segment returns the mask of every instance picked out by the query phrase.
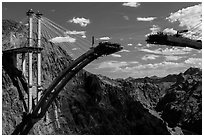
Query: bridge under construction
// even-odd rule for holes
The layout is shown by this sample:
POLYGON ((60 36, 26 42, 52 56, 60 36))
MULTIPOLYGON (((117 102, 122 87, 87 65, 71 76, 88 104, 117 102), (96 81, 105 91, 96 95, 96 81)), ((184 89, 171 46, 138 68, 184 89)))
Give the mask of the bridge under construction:
MULTIPOLYGON (((44 50, 41 44, 43 39, 47 39, 46 40, 52 43, 54 38, 61 38, 68 35, 68 31, 64 28, 52 21, 43 16, 40 12, 35 13, 30 9, 26 14, 27 16, 26 21, 27 19, 28 34, 26 47, 19 44, 16 44, 12 36, 16 32, 11 32, 10 39, 10 47, 14 48, 3 50, 3 65, 11 75, 15 73, 19 78, 16 82, 22 85, 23 88, 17 86, 19 97, 23 104, 24 113, 22 121, 16 128, 13 132, 14 135, 28 134, 34 125, 37 122, 44 117, 49 108, 60 92, 71 79, 82 69, 87 65, 98 58, 104 56, 109 55, 122 50, 122 46, 120 44, 107 42, 108 41, 100 42, 94 47, 94 43, 92 39, 92 48, 91 43, 83 39, 78 38, 79 44, 74 46, 81 49, 80 53, 75 53, 79 56, 73 56, 72 54, 73 50, 68 49, 69 47, 66 42, 60 43, 60 46, 68 48, 66 50, 73 59, 71 63, 67 65, 65 69, 59 73, 57 77, 53 81, 46 89, 43 89, 42 80, 42 58, 43 56, 42 51, 44 50), (33 76, 33 65, 34 53, 37 57, 37 77, 36 80, 33 76), (19 54, 21 57, 21 66, 19 69, 18 61, 19 63, 18 56, 19 54), (34 27, 36 22, 36 28, 34 27)), ((174 46, 195 48, 196 49, 202 49, 202 41, 192 39, 183 37, 179 35, 168 35, 161 33, 156 33, 158 34, 149 35, 146 41, 151 44, 156 44, 174 46)))
MULTIPOLYGON (((24 113, 22 121, 15 129, 12 134, 18 135, 23 134, 28 134, 30 130, 34 125, 37 122, 44 117, 48 109, 53 102, 57 97, 59 93, 70 80, 82 69, 88 64, 98 58, 102 56, 110 55, 111 54, 120 51, 122 48, 120 44, 107 42, 100 42, 96 47, 92 47, 87 51, 83 54, 78 57, 61 72, 59 74, 50 85, 47 89, 43 89, 41 75, 42 72, 41 67, 42 50, 41 43, 42 29, 41 25, 42 21, 42 14, 38 12, 35 15, 32 9, 27 12, 28 22, 28 37, 27 41, 28 45, 22 47, 13 43, 12 34, 11 32, 10 42, 12 49, 3 50, 3 65, 10 73, 10 74, 14 73, 20 77, 21 77, 19 81, 16 81, 21 84, 23 88, 18 88, 20 99, 23 103, 24 113), (36 81, 37 85, 34 87, 33 68, 33 54, 37 54, 37 77, 36 81), (37 19, 37 34, 36 38, 37 44, 33 43, 35 37, 33 37, 34 32, 33 27, 35 22, 34 19, 37 19), (21 53, 21 68, 18 68, 18 63, 17 56, 21 53), (23 94, 22 90, 25 90, 26 95, 23 94), (26 75, 29 77, 26 80, 26 75), (28 57, 26 60, 26 53, 28 57), (9 59, 9 64, 7 63, 9 59), (25 96, 27 97, 25 101, 25 96)), ((50 24, 59 30, 59 26, 58 26, 52 22, 50 24)), ((46 32, 47 36, 49 34, 47 30, 46 32)), ((52 31, 56 32, 55 30, 52 31)))

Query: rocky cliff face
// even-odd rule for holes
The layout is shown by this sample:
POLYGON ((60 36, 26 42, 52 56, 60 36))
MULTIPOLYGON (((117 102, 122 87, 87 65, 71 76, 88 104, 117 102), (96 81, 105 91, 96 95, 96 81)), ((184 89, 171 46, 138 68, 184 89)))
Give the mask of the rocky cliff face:
POLYGON ((173 127, 177 125, 181 126, 184 130, 185 133, 186 129, 199 134, 202 134, 202 77, 201 70, 200 70, 196 68, 190 68, 182 74, 180 74, 175 84, 170 87, 167 91, 163 98, 161 98, 156 107, 156 111, 162 112, 162 117, 166 122, 167 120, 169 127, 173 127))
MULTIPOLYGON (((155 78, 157 77, 136 79, 131 78, 127 79, 118 79, 114 80, 100 75, 94 75, 82 70, 68 82, 66 86, 60 93, 58 97, 53 103, 45 117, 36 124, 29 134, 109 134, 167 134, 201 134, 202 117, 201 116, 201 94, 202 88, 201 70, 192 68, 178 75, 170 75, 164 78, 155 78), (171 117, 177 116, 177 118, 172 121, 171 117)), ((10 134, 22 120, 23 106, 19 91, 24 90, 24 87, 22 83, 21 70, 11 71, 8 68, 9 61, 5 59, 3 60, 2 75, 2 108, 2 134, 10 134)), ((68 54, 59 45, 55 45, 43 39, 43 45, 44 49, 42 53, 43 55, 42 66, 43 88, 46 89, 56 76, 72 61, 68 54)), ((14 31, 16 35, 21 34, 21 39, 17 39, 19 43, 24 44, 26 39, 25 27, 11 21, 3 21, 3 49, 8 49, 12 47, 8 44, 10 31, 14 31)), ((36 78, 36 61, 34 61, 34 78, 36 78)))

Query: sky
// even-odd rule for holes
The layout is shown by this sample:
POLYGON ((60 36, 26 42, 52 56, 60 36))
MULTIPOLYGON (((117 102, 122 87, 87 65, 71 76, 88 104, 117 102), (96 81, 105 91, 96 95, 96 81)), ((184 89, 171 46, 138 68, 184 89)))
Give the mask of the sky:
MULTIPOLYGON (((91 41, 91 37, 95 36, 95 45, 100 41, 107 40, 112 42, 121 44, 124 48, 123 50, 114 54, 100 58, 89 64, 85 69, 93 73, 107 76, 111 78, 125 78, 132 77, 137 78, 149 76, 155 76, 162 77, 171 74, 177 74, 186 70, 190 67, 195 67, 202 68, 202 50, 197 50, 189 48, 171 47, 164 45, 157 45, 147 44, 145 41, 147 34, 163 31, 167 33, 175 34, 177 30, 187 29, 191 30, 185 36, 197 39, 201 39, 202 33, 202 27, 200 26, 194 30, 193 28, 201 21, 202 9, 201 3, 197 2, 94 2, 75 2, 77 3, 69 2, 2 2, 2 18, 15 20, 19 22, 26 19, 26 11, 31 8, 35 11, 40 11, 44 16, 67 29, 66 33, 67 33, 66 39, 62 38, 57 38, 51 40, 61 42, 64 40, 70 44, 79 42, 74 36, 78 35, 82 40, 91 41)), ((77 47, 72 47, 71 52, 79 52, 77 47)), ((80 46, 84 46, 82 42, 80 46)))

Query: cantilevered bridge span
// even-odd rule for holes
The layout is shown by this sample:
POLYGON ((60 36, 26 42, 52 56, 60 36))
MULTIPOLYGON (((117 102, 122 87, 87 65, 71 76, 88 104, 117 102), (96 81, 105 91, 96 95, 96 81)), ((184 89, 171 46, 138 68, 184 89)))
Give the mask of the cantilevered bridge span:
POLYGON ((188 30, 180 30, 175 34, 167 34, 162 32, 158 32, 154 34, 151 34, 147 36, 146 42, 150 44, 155 44, 171 46, 186 47, 188 47, 200 50, 202 49, 202 29, 201 31, 202 25, 202 20, 200 20, 195 26, 188 30))

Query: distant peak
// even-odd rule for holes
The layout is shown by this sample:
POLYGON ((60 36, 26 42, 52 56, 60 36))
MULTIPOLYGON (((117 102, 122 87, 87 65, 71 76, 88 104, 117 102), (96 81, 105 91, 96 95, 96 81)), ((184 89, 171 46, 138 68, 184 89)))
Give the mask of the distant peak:
POLYGON ((202 72, 200 68, 195 68, 191 67, 185 71, 184 74, 186 75, 187 74, 191 75, 199 73, 203 73, 202 72))

